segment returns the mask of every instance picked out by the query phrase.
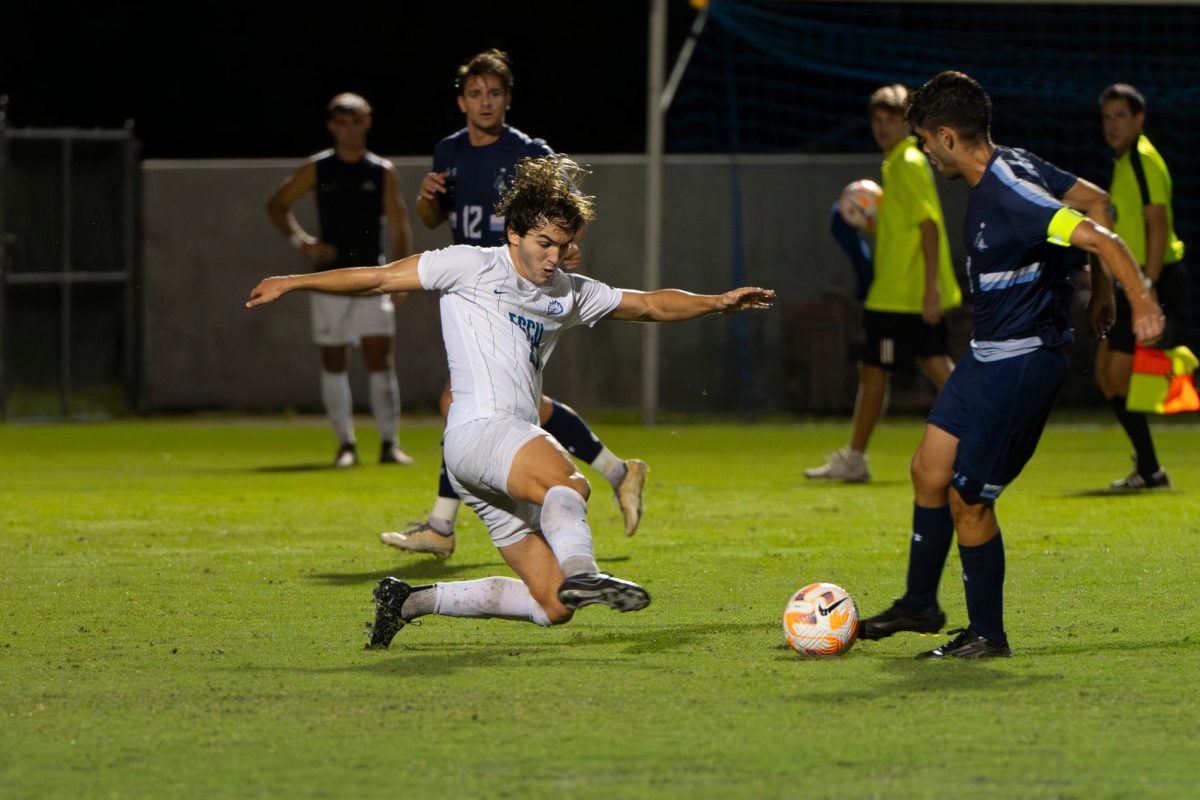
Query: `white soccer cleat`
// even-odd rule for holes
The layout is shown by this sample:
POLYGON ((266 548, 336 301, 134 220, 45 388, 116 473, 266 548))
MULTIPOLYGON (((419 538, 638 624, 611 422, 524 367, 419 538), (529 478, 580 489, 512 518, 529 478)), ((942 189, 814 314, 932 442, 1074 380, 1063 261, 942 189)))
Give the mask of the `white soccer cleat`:
POLYGON ((633 536, 639 525, 643 512, 643 505, 642 496, 648 468, 645 462, 639 459, 631 459, 623 461, 627 472, 614 490, 615 499, 623 515, 626 536, 633 536))
POLYGON ((380 534, 380 541, 389 546, 412 553, 429 553, 440 559, 445 559, 451 556, 455 549, 455 534, 441 535, 426 522, 412 522, 409 528, 401 532, 384 532, 380 534))
POLYGON ((809 479, 820 479, 837 480, 853 483, 871 481, 871 476, 865 455, 857 455, 850 453, 847 448, 843 448, 827 456, 827 463, 819 467, 804 470, 804 476, 809 479))

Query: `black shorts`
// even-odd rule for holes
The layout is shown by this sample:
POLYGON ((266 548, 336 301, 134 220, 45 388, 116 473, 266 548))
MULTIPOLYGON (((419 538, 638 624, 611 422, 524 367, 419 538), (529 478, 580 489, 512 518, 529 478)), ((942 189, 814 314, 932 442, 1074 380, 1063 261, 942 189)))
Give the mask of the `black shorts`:
MULTIPOLYGON (((1186 277, 1183 262, 1178 262, 1164 266, 1159 280, 1155 285, 1155 290, 1167 321, 1167 327, 1161 340, 1155 343, 1155 347, 1171 347, 1178 343, 1185 288, 1184 281, 1186 277)), ((1114 289, 1115 301, 1115 320, 1107 335, 1108 347, 1110 351, 1132 354, 1134 350, 1134 337, 1132 332, 1131 309, 1124 291, 1117 285, 1114 289)))
POLYGON ((947 326, 944 319, 935 325, 926 324, 920 314, 887 312, 864 310, 864 327, 866 339, 861 361, 865 364, 891 371, 896 365, 905 365, 915 360, 948 355, 948 341, 947 326))

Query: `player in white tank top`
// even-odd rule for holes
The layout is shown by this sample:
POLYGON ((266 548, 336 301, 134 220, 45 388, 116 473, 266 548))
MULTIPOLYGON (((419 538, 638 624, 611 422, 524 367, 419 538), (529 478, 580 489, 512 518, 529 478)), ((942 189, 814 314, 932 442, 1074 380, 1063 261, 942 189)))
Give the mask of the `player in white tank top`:
POLYGON ((450 365, 453 396, 446 441, 447 467, 468 501, 484 521, 506 562, 522 580, 498 577, 414 587, 394 578, 385 578, 375 590, 376 618, 369 647, 386 647, 405 622, 426 614, 517 619, 544 625, 567 623, 577 608, 598 603, 623 611, 644 609, 650 597, 641 586, 598 571, 585 511, 590 488, 565 451, 537 426, 542 372, 562 329, 603 319, 670 322, 771 307, 774 291, 748 286, 718 295, 697 295, 673 289, 644 292, 617 289, 583 276, 564 274, 560 268, 575 235, 593 216, 590 198, 577 191, 581 168, 562 156, 522 161, 513 185, 496 212, 505 216, 507 245, 497 248, 454 247, 413 256, 381 267, 350 268, 303 275, 267 278, 252 290, 248 308, 274 301, 287 292, 301 290, 357 295, 428 290, 442 293, 443 333, 450 365))

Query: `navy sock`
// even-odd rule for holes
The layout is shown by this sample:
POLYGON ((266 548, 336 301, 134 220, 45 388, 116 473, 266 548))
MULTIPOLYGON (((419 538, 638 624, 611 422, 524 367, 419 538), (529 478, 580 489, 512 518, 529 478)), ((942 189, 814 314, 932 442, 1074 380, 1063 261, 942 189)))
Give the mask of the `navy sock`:
POLYGON ((449 480, 447 470, 443 456, 439 475, 438 496, 442 498, 453 499, 459 499, 449 480))
POLYGON ((936 605, 938 586, 954 534, 954 526, 949 507, 927 508, 914 504, 906 592, 899 602, 901 606, 911 611, 923 611, 936 605))
POLYGON ((994 538, 983 544, 972 547, 958 546, 963 568, 963 579, 970 627, 977 633, 992 642, 1007 645, 1007 639, 1003 624, 1003 586, 1005 575, 1005 556, 1002 538, 999 530, 994 538))
POLYGON ((1151 477, 1160 467, 1145 413, 1131 412, 1126 409, 1127 396, 1114 396, 1108 400, 1117 418, 1134 447, 1136 456, 1136 472, 1143 477, 1151 477))
POLYGON ((553 410, 549 418, 541 427, 548 432, 574 456, 589 464, 603 451, 603 445, 586 424, 583 419, 565 406, 552 400, 553 410))

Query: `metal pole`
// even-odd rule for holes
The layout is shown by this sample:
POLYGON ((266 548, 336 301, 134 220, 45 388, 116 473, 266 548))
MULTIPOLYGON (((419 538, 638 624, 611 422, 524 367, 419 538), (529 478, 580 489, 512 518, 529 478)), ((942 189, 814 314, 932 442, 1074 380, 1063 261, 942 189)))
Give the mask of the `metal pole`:
MULTIPOLYGON (((661 251, 664 113, 661 107, 665 74, 666 31, 667 11, 666 0, 651 0, 649 19, 649 32, 647 86, 646 157, 646 202, 645 257, 643 285, 647 291, 659 288, 661 280, 661 251)), ((659 327, 653 323, 643 326, 642 345, 642 390, 641 403, 643 424, 654 425, 656 421, 659 396, 659 364, 660 350, 659 327)))
POLYGON ((121 146, 123 197, 123 235, 122 239, 123 259, 123 269, 127 275, 124 286, 124 371, 123 380, 125 388, 126 410, 133 413, 139 412, 140 388, 140 370, 137 356, 140 351, 137 287, 140 276, 136 237, 140 206, 137 193, 136 158, 137 142, 132 133, 132 121, 125 123, 131 137, 121 146))
POLYGON ((62 139, 62 165, 61 188, 62 195, 61 262, 64 279, 60 287, 60 394, 61 412, 64 417, 69 416, 72 360, 72 291, 70 274, 73 270, 72 251, 73 206, 71 192, 73 147, 71 138, 62 139))
POLYGON ((9 346, 9 338, 7 328, 7 293, 6 289, 9 249, 15 238, 5 230, 6 212, 5 185, 7 179, 8 119, 7 109, 9 98, 4 93, 0 98, 0 420, 6 419, 8 383, 7 371, 9 346))

